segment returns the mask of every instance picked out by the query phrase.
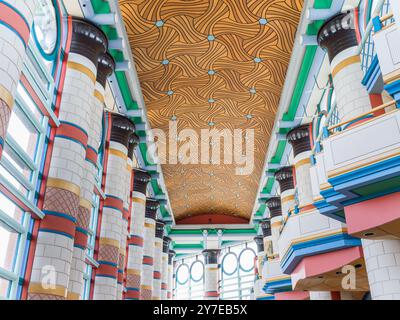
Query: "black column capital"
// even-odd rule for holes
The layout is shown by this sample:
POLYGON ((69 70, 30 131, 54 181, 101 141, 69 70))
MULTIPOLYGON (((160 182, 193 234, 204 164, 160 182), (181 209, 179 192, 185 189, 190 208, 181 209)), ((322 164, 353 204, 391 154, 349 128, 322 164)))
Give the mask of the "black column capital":
POLYGON ((279 182, 281 192, 283 192, 287 190, 294 189, 293 171, 293 167, 291 166, 287 166, 289 167, 284 167, 275 172, 274 177, 275 175, 275 179, 279 182))
POLYGON ((172 240, 170 237, 164 236, 163 239, 163 253, 168 253, 170 244, 172 240))
POLYGON ((263 237, 261 236, 256 236, 254 239, 255 242, 257 246, 257 252, 260 253, 264 251, 264 246, 263 237))
POLYGON ((317 36, 317 40, 320 47, 326 50, 328 54, 330 62, 341 52, 347 49, 358 45, 357 37, 355 32, 354 15, 353 13, 342 13, 336 15, 325 22, 320 29, 317 36))
POLYGON ((264 237, 272 236, 271 235, 271 224, 270 219, 265 219, 261 221, 260 220, 260 225, 262 230, 263 236, 264 237))
POLYGON ((172 265, 173 260, 176 255, 176 252, 173 250, 169 250, 168 253, 168 264, 171 265, 172 265))
POLYGON ((156 217, 157 211, 160 205, 158 200, 147 198, 146 200, 146 204, 145 217, 151 219, 156 220, 156 217))
POLYGON ((71 39, 70 52, 73 53, 79 54, 89 59, 93 64, 97 66, 98 60, 99 55, 106 52, 108 46, 108 42, 107 38, 101 29, 91 22, 85 19, 77 17, 72 17, 72 35, 71 39))
POLYGON ((150 174, 146 171, 137 168, 133 168, 135 169, 132 169, 133 177, 133 186, 132 190, 136 192, 139 192, 145 195, 146 193, 147 184, 150 182, 151 178, 150 174))
POLYGON ((135 149, 139 143, 139 137, 136 133, 132 133, 129 139, 128 146, 128 157, 132 160, 133 160, 134 152, 135 149))
POLYGON ((110 140, 121 144, 128 148, 129 140, 132 134, 135 130, 135 125, 126 117, 122 115, 115 113, 109 113, 109 117, 110 115, 112 120, 111 129, 111 135, 110 140))
POLYGON ((204 255, 205 264, 218 264, 218 260, 219 254, 221 250, 219 249, 207 249, 202 251, 203 257, 204 255))
POLYGON ((266 201, 266 205, 268 208, 270 212, 270 218, 272 218, 283 215, 282 214, 281 205, 281 198, 279 197, 272 197, 266 201))
POLYGON ((161 220, 156 220, 155 237, 161 239, 163 239, 164 233, 164 229, 165 223, 161 220))
POLYGON ((107 52, 105 53, 100 55, 98 59, 98 65, 96 81, 104 88, 105 87, 107 78, 114 72, 115 68, 115 62, 112 56, 107 52))
POLYGON ((311 149, 311 137, 312 139, 310 132, 311 128, 311 124, 306 124, 295 128, 288 132, 287 135, 288 142, 292 145, 294 157, 298 155, 303 152, 310 151, 311 149))

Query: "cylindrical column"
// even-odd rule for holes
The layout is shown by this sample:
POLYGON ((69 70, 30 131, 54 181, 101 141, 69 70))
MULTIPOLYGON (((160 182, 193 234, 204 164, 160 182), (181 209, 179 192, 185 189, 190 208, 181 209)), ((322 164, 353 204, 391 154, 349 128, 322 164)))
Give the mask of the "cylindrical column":
POLYGON ((143 257, 144 233, 144 228, 146 204, 146 189, 151 177, 149 173, 140 169, 132 169, 133 178, 132 197, 132 204, 130 224, 130 236, 128 240, 128 258, 127 262, 126 293, 125 298, 131 300, 138 300, 140 296, 141 277, 141 273, 143 257))
POLYGON ((264 240, 263 236, 258 236, 254 238, 254 240, 257 246, 257 267, 259 272, 261 273, 263 261, 265 256, 264 247, 264 240))
POLYGON ((169 250, 168 255, 168 279, 167 298, 168 300, 172 300, 173 296, 174 282, 174 264, 173 264, 176 253, 174 250, 169 250))
POLYGON ((161 300, 167 300, 168 298, 168 281, 169 277, 168 270, 169 263, 168 262, 169 250, 170 242, 172 241, 171 238, 164 236, 163 239, 163 247, 162 258, 161 279, 161 300))
POLYGON ((220 249, 207 249, 202 252, 204 256, 205 266, 205 272, 204 295, 204 300, 219 300, 220 295, 219 290, 219 265, 218 261, 220 252, 220 249))
POLYGON ((268 218, 260 221, 260 225, 262 230, 263 240, 263 244, 265 257, 273 257, 274 250, 273 247, 272 235, 271 226, 271 222, 270 218, 268 218))
POLYGON ((157 200, 148 198, 146 201, 145 222, 144 225, 144 243, 142 264, 141 275, 141 281, 140 300, 151 300, 153 293, 153 282, 154 260, 154 251, 155 253, 154 244, 155 238, 156 218, 156 214, 159 207, 159 203, 157 200))
MULTIPOLYGON (((52 157, 46 187, 43 210, 46 215, 40 224, 35 255, 30 283, 28 291, 28 299, 66 299, 68 291, 75 236, 76 255, 80 262, 76 269, 81 269, 84 256, 83 250, 79 250, 79 246, 86 246, 84 233, 88 223, 84 220, 89 218, 88 212, 82 212, 81 189, 83 185, 83 179, 86 168, 86 153, 92 108, 93 97, 99 56, 105 52, 107 45, 107 39, 101 30, 86 20, 73 17, 72 22, 72 36, 59 115, 60 125, 57 129, 55 136, 52 157), (53 274, 52 285, 45 283, 49 272, 53 274), (82 227, 83 230, 76 235, 76 226, 82 227)), ((75 282, 71 284, 69 298, 78 299, 81 295, 80 274, 73 274, 75 282)))
POLYGON ((130 186, 125 184, 126 167, 129 138, 135 129, 134 124, 128 119, 122 115, 106 112, 106 118, 111 117, 111 131, 108 155, 107 168, 107 174, 105 184, 105 197, 101 221, 101 228, 99 238, 99 247, 98 260, 99 266, 96 271, 93 300, 113 300, 117 299, 117 285, 119 258, 120 249, 122 246, 123 235, 121 233, 123 223, 124 203, 123 197, 130 186))
POLYGON ((113 58, 107 53, 100 56, 98 60, 98 67, 94 93, 92 97, 91 108, 91 125, 88 129, 88 143, 86 151, 85 166, 83 173, 80 202, 76 227, 76 233, 74 245, 73 258, 71 267, 67 298, 75 300, 80 299, 83 291, 84 281, 83 275, 86 268, 85 260, 90 219, 91 211, 93 207, 93 195, 98 168, 97 163, 98 151, 101 138, 102 120, 104 101, 104 94, 107 77, 114 71, 115 65, 113 58))
POLYGON ((154 257, 153 280, 153 285, 152 300, 161 300, 161 279, 162 259, 164 228, 165 225, 163 221, 157 220, 156 223, 155 235, 154 246, 154 257))
POLYGON ((309 291, 310 299, 311 300, 332 300, 332 297, 331 292, 327 291, 309 291))
POLYGON ((400 240, 373 240, 361 239, 362 243, 366 267, 372 300, 400 300, 400 240))
POLYGON ((279 251, 278 242, 280 234, 280 230, 282 223, 281 198, 277 197, 272 197, 266 201, 266 205, 269 209, 270 213, 270 229, 273 246, 273 256, 275 256, 279 255, 279 251))
POLYGON ((310 172, 311 162, 310 158, 311 154, 311 124, 306 124, 293 129, 287 134, 287 138, 293 149, 294 162, 298 203, 299 210, 303 211, 311 208, 313 203, 313 197, 310 172))
POLYGON ((255 281, 253 291, 253 295, 254 295, 253 299, 259 299, 264 293, 262 289, 264 283, 262 279, 262 267, 265 254, 264 251, 264 241, 263 236, 258 236, 254 238, 254 240, 257 246, 257 264, 255 267, 255 281))
POLYGON ((369 97, 365 87, 362 85, 363 73, 361 69, 360 56, 357 51, 358 43, 356 33, 356 26, 354 24, 355 19, 352 17, 352 13, 347 14, 341 13, 328 20, 320 29, 317 37, 319 46, 327 51, 329 58, 334 87, 336 95, 338 112, 340 121, 348 120, 370 110, 371 109, 369 97))
POLYGON ((13 0, 0 1, 0 95, 0 160, 2 153, 5 139, 17 88, 26 54, 26 50, 28 45, 32 25, 36 7, 36 1, 24 0, 17 1, 13 0))
POLYGON ((287 167, 284 167, 275 172, 275 178, 278 182, 280 187, 281 207, 281 211, 284 219, 294 210, 295 206, 295 193, 294 184, 293 169, 292 165, 287 167))

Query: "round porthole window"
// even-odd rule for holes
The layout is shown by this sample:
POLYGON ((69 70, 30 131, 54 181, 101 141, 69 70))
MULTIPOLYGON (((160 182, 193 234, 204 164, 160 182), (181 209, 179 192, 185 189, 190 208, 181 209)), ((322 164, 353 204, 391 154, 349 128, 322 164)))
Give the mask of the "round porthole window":
POLYGON ((177 282, 181 285, 183 285, 187 283, 189 279, 190 270, 187 264, 183 264, 179 266, 176 272, 177 278, 177 282))
POLYGON ((51 55, 54 51, 57 41, 57 21, 56 12, 52 2, 52 0, 37 0, 38 4, 36 7, 36 10, 34 20, 34 36, 39 48, 44 55, 51 55))
POLYGON ((198 282, 202 280, 204 275, 204 266, 202 262, 198 260, 192 263, 190 270, 191 279, 195 282, 198 282))
POLYGON ((223 259, 222 264, 223 272, 227 275, 229 276, 234 274, 237 270, 238 266, 238 260, 236 254, 232 252, 228 253, 227 253, 223 259))
POLYGON ((240 267, 243 271, 248 272, 254 269, 254 264, 256 255, 254 251, 253 250, 248 248, 248 249, 243 250, 240 255, 239 258, 240 267))

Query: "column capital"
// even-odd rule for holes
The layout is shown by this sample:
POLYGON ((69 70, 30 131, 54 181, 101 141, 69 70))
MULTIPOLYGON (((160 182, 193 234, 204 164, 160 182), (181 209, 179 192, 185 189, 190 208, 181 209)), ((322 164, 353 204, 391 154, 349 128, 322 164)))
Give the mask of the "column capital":
POLYGON ((70 52, 73 53, 79 54, 89 59, 93 64, 97 66, 98 60, 99 55, 106 52, 108 46, 108 42, 107 38, 101 29, 91 22, 85 19, 77 17, 72 17, 72 35, 71 39, 70 52))
POLYGON ((132 190, 136 192, 139 192, 143 194, 146 194, 146 190, 147 186, 151 179, 151 175, 146 171, 138 168, 134 168, 133 170, 132 168, 133 178, 133 186, 132 190))
POLYGON ((107 52, 105 53, 100 55, 98 59, 98 65, 96 81, 104 88, 105 87, 107 78, 114 72, 115 68, 115 62, 112 56, 107 52))
POLYGON ((311 136, 310 132, 312 127, 310 123, 308 124, 302 125, 295 128, 291 130, 287 133, 287 138, 291 146, 292 144, 294 157, 303 152, 310 151, 311 149, 311 136))
POLYGON ((354 17, 353 13, 340 13, 331 18, 324 23, 320 29, 317 36, 317 40, 320 47, 324 49, 328 52, 329 60, 332 61, 338 54, 347 49, 358 45, 354 22, 354 17))
POLYGON ((163 239, 164 233, 164 229, 165 223, 161 220, 156 220, 155 237, 161 239, 163 239))
POLYGON ((157 211, 160 205, 158 200, 150 198, 147 198, 146 200, 146 204, 145 217, 154 220, 156 220, 156 217, 157 211))
POLYGON ((260 222, 261 230, 262 228, 263 237, 266 237, 271 236, 271 224, 270 219, 263 219, 265 220, 261 220, 260 222))
POLYGON ((270 218, 272 218, 283 215, 282 214, 281 205, 281 198, 279 197, 272 197, 266 201, 266 205, 268 208, 270 212, 270 218))
POLYGON ((288 166, 282 168, 277 171, 276 171, 274 175, 280 186, 280 191, 283 192, 292 189, 294 189, 293 170, 293 166, 288 166))
POLYGON ((140 140, 138 135, 135 133, 133 131, 129 139, 128 144, 128 157, 132 160, 133 160, 134 152, 135 149, 139 143, 140 140))
POLYGON ((207 250, 203 250, 202 253, 204 257, 205 261, 205 264, 218 264, 218 260, 219 254, 221 250, 219 249, 205 249, 207 250))
POLYGON ((135 125, 126 117, 122 115, 115 113, 108 113, 112 120, 111 129, 111 135, 110 140, 121 144, 128 148, 129 138, 130 140, 131 135, 135 130, 135 125))
POLYGON ((171 265, 172 265, 173 260, 176 255, 176 252, 173 250, 169 250, 168 253, 168 264, 171 265))
POLYGON ((259 254, 260 253, 264 251, 264 247, 263 236, 258 236, 254 237, 254 240, 257 246, 257 250, 259 254))
POLYGON ((172 240, 170 237, 164 236, 163 239, 163 253, 168 253, 170 244, 172 240))

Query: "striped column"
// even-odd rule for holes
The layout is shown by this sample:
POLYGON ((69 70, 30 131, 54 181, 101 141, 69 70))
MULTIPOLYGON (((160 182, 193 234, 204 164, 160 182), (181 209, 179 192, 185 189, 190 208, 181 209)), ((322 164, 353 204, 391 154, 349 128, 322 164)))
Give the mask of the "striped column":
POLYGON ((365 87, 362 84, 363 74, 361 67, 360 56, 357 51, 358 44, 354 22, 355 21, 351 14, 338 14, 327 21, 320 29, 317 37, 319 46, 327 51, 329 58, 332 77, 336 95, 337 105, 340 121, 350 120, 371 109, 369 97, 365 87))
POLYGON ((295 191, 294 186, 293 167, 289 165, 288 167, 284 167, 275 172, 275 178, 278 182, 280 187, 281 207, 282 215, 284 221, 290 213, 294 210, 295 206, 295 191))
MULTIPOLYGON (((81 223, 82 217, 80 208, 81 191, 86 164, 86 153, 92 108, 93 97, 99 56, 105 52, 107 45, 107 40, 102 31, 89 22, 78 18, 72 18, 72 36, 59 115, 60 125, 57 129, 55 136, 51 162, 46 187, 43 210, 46 215, 40 224, 30 284, 28 290, 28 299, 67 299, 74 245, 76 235, 76 245, 84 241, 80 233, 76 234, 76 226, 81 223)), ((79 299, 81 294, 79 286, 71 286, 72 290, 68 297, 79 299)), ((79 259, 83 259, 82 254, 79 259)))
POLYGON ((174 258, 176 254, 177 253, 173 250, 169 250, 168 255, 168 281, 167 294, 167 298, 168 300, 172 300, 173 299, 174 281, 174 258))
POLYGON ((254 238, 254 240, 257 246, 257 264, 255 270, 255 274, 254 295, 254 299, 256 300, 263 296, 264 294, 263 290, 262 290, 264 282, 263 282, 261 274, 262 272, 262 267, 265 254, 264 251, 264 240, 263 236, 258 236, 254 238))
POLYGON ((151 178, 150 174, 145 171, 136 168, 132 170, 133 179, 132 182, 133 183, 132 190, 132 203, 130 225, 130 235, 128 241, 128 253, 126 283, 126 293, 125 298, 129 300, 138 300, 140 296, 141 276, 141 272, 143 257, 144 233, 144 227, 146 203, 146 193, 147 185, 151 178))
POLYGON ((168 262, 169 256, 169 249, 170 243, 172 240, 171 238, 164 236, 163 239, 163 247, 162 258, 161 279, 161 300, 167 300, 168 298, 168 293, 169 265, 169 260, 168 262))
POLYGON ((109 147, 107 166, 107 174, 105 184, 105 197, 103 211, 101 221, 101 228, 99 238, 98 267, 95 278, 93 300, 113 300, 117 299, 117 286, 119 255, 122 244, 123 236, 121 233, 123 223, 124 207, 124 196, 129 185, 126 185, 125 181, 128 147, 130 136, 134 132, 135 128, 134 124, 127 118, 118 114, 106 112, 106 117, 111 119, 111 133, 109 147))
POLYGON ((267 259, 268 258, 273 256, 273 245, 272 240, 271 223, 270 218, 260 220, 260 224, 262 232, 263 240, 264 255, 267 259))
POLYGON ((202 252, 204 256, 205 266, 205 272, 204 295, 204 300, 219 300, 220 295, 219 290, 219 265, 218 261, 219 257, 220 249, 207 249, 202 252))
MULTIPOLYGON (((279 251, 278 242, 280 234, 280 231, 282 223, 282 218, 281 199, 278 197, 272 197, 266 201, 266 206, 268 207, 270 214, 269 222, 270 224, 270 229, 269 233, 271 234, 273 256, 275 257, 279 255, 279 251)), ((268 229, 265 231, 268 232, 268 229)))
POLYGON ((155 238, 156 218, 156 214, 159 207, 159 203, 157 200, 148 198, 146 201, 146 205, 144 229, 144 243, 142 264, 141 275, 141 281, 140 300, 151 300, 153 293, 153 276, 154 254, 155 250, 154 245, 155 238))
POLYGON ((36 1, 24 0, 14 1, 16 0, 4 0, 0 2, 0 160, 1 157, 10 117, 13 106, 18 83, 20 78, 21 72, 26 55, 26 51, 28 44, 36 6, 36 1))
POLYGON ((130 219, 131 213, 130 207, 131 209, 132 202, 130 194, 132 182, 131 183, 132 174, 134 151, 139 142, 139 138, 133 131, 130 135, 128 146, 128 155, 126 165, 125 181, 123 181, 125 188, 124 200, 123 215, 121 233, 121 241, 119 254, 118 269, 117 294, 117 300, 123 300, 124 283, 123 285, 124 277, 125 262, 127 251, 128 229, 128 224, 130 219))
POLYGON ((97 163, 98 149, 101 140, 102 120, 104 100, 104 90, 107 77, 114 71, 115 65, 113 58, 107 53, 100 56, 98 60, 98 67, 94 93, 92 97, 91 108, 91 125, 88 129, 88 143, 86 151, 85 167, 83 173, 80 201, 76 225, 73 258, 71 267, 67 298, 70 300, 77 300, 81 299, 84 283, 83 275, 86 268, 85 260, 91 211, 94 205, 93 200, 95 181, 98 169, 97 163))
POLYGON ((163 221, 157 220, 156 223, 155 235, 154 246, 154 258, 153 281, 153 285, 152 300, 161 300, 161 277, 162 263, 163 245, 164 227, 165 225, 163 221))

